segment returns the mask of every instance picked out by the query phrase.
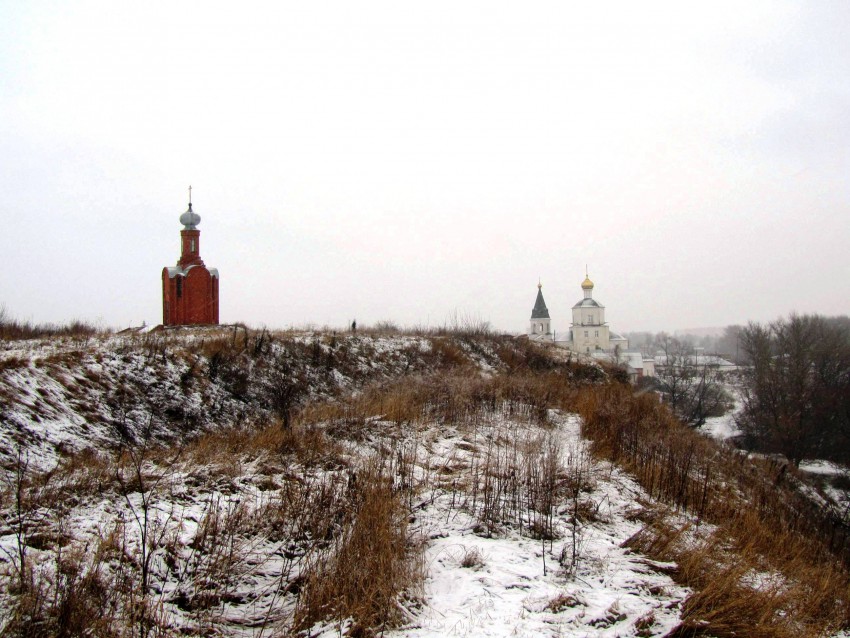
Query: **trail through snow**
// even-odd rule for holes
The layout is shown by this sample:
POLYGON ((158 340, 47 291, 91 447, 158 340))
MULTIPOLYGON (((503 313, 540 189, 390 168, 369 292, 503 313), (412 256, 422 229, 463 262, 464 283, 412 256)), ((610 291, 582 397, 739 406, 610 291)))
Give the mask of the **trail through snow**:
MULTIPOLYGON (((574 574, 567 573, 557 560, 563 549, 571 557, 572 536, 567 506, 557 511, 559 537, 550 544, 521 535, 515 530, 491 539, 475 533, 476 520, 463 510, 453 506, 451 494, 442 494, 418 510, 415 524, 427 541, 425 554, 427 574, 422 607, 410 611, 411 623, 386 635, 402 638, 545 636, 597 637, 664 636, 678 624, 681 605, 690 591, 676 584, 667 573, 675 565, 655 562, 620 545, 643 527, 634 517, 648 497, 632 479, 611 465, 594 461, 590 468, 593 490, 582 497, 597 506, 597 520, 577 526, 578 564, 574 574)), ((554 415, 563 453, 575 457, 589 444, 580 437, 578 417, 554 415)), ((445 445, 429 461, 432 465, 457 459, 452 445, 445 445)), ((327 626, 316 635, 326 638, 340 635, 340 626, 327 626)))

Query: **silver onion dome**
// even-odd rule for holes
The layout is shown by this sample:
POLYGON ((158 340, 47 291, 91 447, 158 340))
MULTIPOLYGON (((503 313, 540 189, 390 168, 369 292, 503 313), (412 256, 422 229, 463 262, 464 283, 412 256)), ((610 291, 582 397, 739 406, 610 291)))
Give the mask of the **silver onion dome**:
POLYGON ((179 219, 180 223, 184 225, 184 230, 195 230, 201 219, 200 215, 199 215, 192 210, 192 205, 190 201, 187 211, 182 214, 179 219))

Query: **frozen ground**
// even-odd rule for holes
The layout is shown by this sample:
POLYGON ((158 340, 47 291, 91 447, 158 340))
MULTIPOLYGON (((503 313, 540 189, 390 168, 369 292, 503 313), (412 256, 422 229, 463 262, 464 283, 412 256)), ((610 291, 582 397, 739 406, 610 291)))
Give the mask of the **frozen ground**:
MULTIPOLYGON (((622 546, 625 541, 642 528, 635 516, 647 499, 644 491, 630 478, 608 464, 592 461, 579 434, 578 418, 553 415, 557 427, 552 431, 568 472, 583 463, 590 488, 580 496, 583 510, 594 509, 591 519, 572 524, 570 503, 562 504, 555 515, 556 539, 549 541, 534 540, 514 527, 489 537, 481 533, 478 521, 466 507, 458 507, 460 496, 438 488, 416 511, 416 530, 426 539, 425 560, 427 571, 421 606, 408 611, 410 624, 387 635, 424 638, 454 636, 490 638, 516 636, 663 636, 678 624, 680 607, 689 591, 675 583, 667 574, 674 565, 655 562, 622 546), (575 567, 571 570, 573 535, 576 543, 575 567)), ((465 438, 448 434, 425 445, 433 452, 420 463, 438 467, 463 461, 458 446, 465 438)), ((326 638, 339 635, 340 626, 327 626, 318 634, 326 638)))
MULTIPOLYGON (((478 637, 517 636, 613 636, 646 635, 663 635, 677 624, 679 607, 688 592, 662 572, 670 566, 655 563, 620 546, 642 526, 630 520, 644 492, 632 480, 606 465, 593 465, 591 469, 593 490, 582 497, 598 508, 598 521, 579 524, 576 530, 578 551, 576 573, 570 574, 559 563, 560 552, 572 553, 572 528, 566 505, 558 515, 561 537, 552 543, 536 541, 513 532, 499 538, 482 538, 473 533, 474 522, 468 515, 453 513, 445 495, 420 512, 421 530, 430 539, 425 556, 429 571, 425 589, 425 605, 414 626, 397 634, 420 637, 459 636, 478 637), (473 564, 464 568, 464 558, 473 564)), ((584 443, 580 439, 575 416, 562 421, 557 432, 566 455, 580 459, 584 443)))
MULTIPOLYGON (((272 335, 244 332, 236 327, 224 327, 106 335, 89 338, 52 338, 24 341, 0 342, 0 463, 9 464, 19 447, 24 448, 32 464, 48 469, 65 453, 91 448, 103 451, 113 446, 121 436, 134 436, 147 427, 162 440, 184 433, 193 434, 233 423, 263 422, 274 416, 274 397, 279 395, 281 378, 296 378, 304 393, 300 398, 321 399, 405 374, 429 372, 443 363, 442 353, 433 351, 433 345, 444 343, 439 338, 290 332, 272 335)), ((487 342, 476 350, 458 339, 459 355, 485 370, 500 363, 487 342)))
POLYGON ((739 389, 733 385, 727 385, 726 388, 734 399, 734 408, 724 415, 717 417, 709 417, 699 430, 716 439, 724 440, 738 436, 742 433, 736 422, 737 417, 743 406, 739 389))
MULTIPOLYGON (((355 467, 382 447, 393 446, 395 456, 414 459, 411 474, 416 483, 410 508, 413 538, 423 543, 425 579, 421 589, 404 597, 405 626, 386 635, 401 637, 598 636, 663 636, 677 625, 681 606, 689 592, 669 578, 673 565, 658 563, 622 546, 641 526, 637 516, 648 500, 643 490, 617 468, 591 459, 580 436, 577 416, 550 413, 550 426, 540 426, 501 410, 472 425, 451 426, 423 423, 409 429, 378 420, 370 421, 367 437, 341 442, 346 466, 355 467), (555 503, 551 512, 552 538, 542 541, 530 532, 534 512, 520 508, 517 519, 498 521, 489 531, 482 526, 482 493, 472 497, 470 481, 484 481, 486 473, 474 474, 487 459, 511 452, 520 467, 541 444, 558 456, 560 482, 581 478, 581 489, 570 499, 555 503)), ((266 458, 228 460, 225 471, 217 465, 176 465, 161 487, 146 492, 163 546, 152 551, 151 590, 168 627, 190 637, 211 631, 220 636, 258 637, 286 627, 298 601, 290 586, 315 558, 314 550, 286 530, 286 517, 272 521, 282 493, 278 485, 314 485, 304 494, 334 491, 343 495, 347 470, 278 466, 266 458), (213 605, 199 606, 211 581, 217 586, 213 605), (210 545, 211 528, 219 534, 210 545)), ((141 493, 115 494, 109 490, 72 500, 53 521, 46 516, 40 521, 42 534, 67 536, 66 554, 74 546, 92 553, 100 541, 121 532, 123 552, 139 557, 139 526, 133 522, 141 507, 141 493)), ((53 569, 53 551, 30 549, 31 557, 46 575, 53 569)), ((329 637, 344 634, 347 622, 316 626, 310 635, 329 637)), ((15 536, 7 528, 0 537, 2 549, 14 554, 15 536)), ((113 563, 101 568, 120 572, 121 566, 113 563)))
POLYGON ((840 464, 825 460, 807 460, 800 463, 799 470, 812 474, 823 475, 827 476, 844 475, 848 475, 848 468, 840 464))
MULTIPOLYGON (((344 515, 353 475, 378 455, 387 461, 394 483, 409 491, 409 524, 414 542, 421 545, 425 578, 421 586, 398 600, 405 625, 385 634, 398 638, 535 636, 624 637, 665 636, 677 626, 689 590, 673 582, 676 565, 656 562, 628 547, 627 541, 642 529, 644 520, 683 522, 684 515, 665 512, 624 471, 590 456, 576 416, 552 411, 542 425, 527 405, 506 402, 448 422, 391 420, 384 414, 367 414, 349 421, 317 424, 333 442, 312 452, 308 441, 299 454, 214 442, 206 453, 173 464, 143 467, 148 488, 116 490, 112 466, 104 475, 83 466, 56 491, 62 496, 36 513, 30 559, 48 582, 59 561, 50 539, 61 539, 64 556, 106 556, 101 572, 118 576, 140 557, 138 514, 144 497, 151 500, 152 525, 160 541, 152 547, 150 594, 170 632, 186 636, 208 635, 258 638, 288 631, 297 605, 301 578, 312 567, 332 558, 333 549, 317 533, 327 521, 312 521, 313 514, 344 515), (548 451, 557 458, 556 501, 542 509, 526 483, 547 459, 548 451), (496 500, 495 515, 485 510, 496 500)), ((198 432, 214 432, 219 425, 244 419, 245 411, 265 406, 263 394, 236 395, 230 377, 209 375, 210 355, 198 338, 188 334, 158 345, 119 336, 86 345, 20 344, 0 354, 0 396, 0 440, 8 455, 13 437, 28 443, 35 464, 50 467, 66 450, 111 449, 116 423, 145 423, 153 407, 185 409, 163 428, 191 419, 198 432)), ((415 337, 360 337, 333 344, 326 338, 304 333, 272 348, 275 361, 298 349, 301 360, 314 362, 293 370, 308 382, 311 396, 331 399, 336 391, 356 392, 368 380, 398 378, 409 370, 432 370, 441 341, 415 337)), ((249 357, 236 362, 251 369, 253 387, 264 388, 273 377, 263 361, 249 357)), ((719 439, 735 436, 734 414, 710 420, 702 429, 719 439)), ((0 528, 0 555, 15 555, 14 518, 6 512, 0 528)), ((492 353, 470 349, 457 348, 486 373, 500 364, 492 353)), ((324 638, 346 634, 350 620, 315 625, 309 635, 324 638)), ((836 477, 842 468, 812 462, 801 470, 836 477)), ((0 587, 0 634, 13 599, 0 587)), ((0 570, 11 573, 6 559, 0 570)))

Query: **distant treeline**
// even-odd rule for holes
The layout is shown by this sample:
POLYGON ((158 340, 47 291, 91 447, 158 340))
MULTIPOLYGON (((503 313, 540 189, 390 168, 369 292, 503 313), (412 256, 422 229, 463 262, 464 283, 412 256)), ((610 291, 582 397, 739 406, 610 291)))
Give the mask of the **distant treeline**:
POLYGON ((64 324, 45 323, 35 324, 29 321, 22 321, 11 317, 4 306, 0 306, 0 340, 20 340, 56 336, 88 337, 105 330, 85 321, 76 319, 64 324))
MULTIPOLYGON (((664 346, 673 338, 685 346, 692 348, 703 348, 706 354, 716 354, 734 363, 744 365, 750 363, 749 354, 743 346, 742 337, 748 326, 742 325, 728 325, 718 334, 700 336, 689 334, 677 333, 673 335, 662 331, 657 333, 646 331, 640 331, 624 333, 629 340, 630 348, 638 349, 648 355, 653 355, 657 352, 664 350, 664 346)), ((842 330, 850 331, 850 317, 844 315, 828 317, 818 316, 819 320, 830 326, 834 326, 842 330)))

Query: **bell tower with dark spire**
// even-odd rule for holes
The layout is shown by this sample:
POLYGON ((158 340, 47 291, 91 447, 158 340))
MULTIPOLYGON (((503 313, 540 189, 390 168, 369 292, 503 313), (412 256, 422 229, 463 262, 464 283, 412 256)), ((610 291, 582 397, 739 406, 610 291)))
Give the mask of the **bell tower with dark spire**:
POLYGON ((201 220, 200 215, 193 211, 190 185, 188 209, 178 218, 183 227, 181 231, 181 255, 175 267, 165 267, 162 272, 163 298, 163 325, 173 325, 219 324, 219 275, 217 269, 206 267, 200 256, 200 232, 197 227, 201 220))
POLYGON ((529 335, 538 338, 551 335, 550 322, 550 317, 549 312, 542 295, 542 283, 538 282, 538 291, 535 304, 532 310, 530 322, 529 335))

